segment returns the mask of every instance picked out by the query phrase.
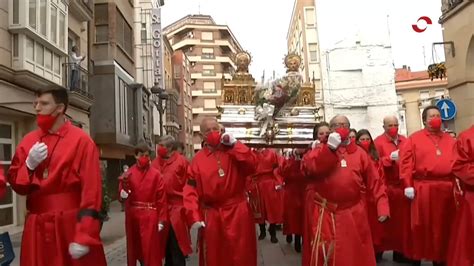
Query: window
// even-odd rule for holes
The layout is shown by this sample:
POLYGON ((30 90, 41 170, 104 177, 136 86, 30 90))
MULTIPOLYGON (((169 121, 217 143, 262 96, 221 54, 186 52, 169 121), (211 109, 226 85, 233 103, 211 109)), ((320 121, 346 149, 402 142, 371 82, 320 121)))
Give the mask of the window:
POLYGON ((117 10, 117 19, 116 24, 117 22, 117 28, 116 33, 117 43, 129 56, 133 56, 133 51, 132 47, 133 39, 132 29, 126 21, 122 14, 117 10))
POLYGON ((53 56, 51 51, 45 48, 44 59, 44 64, 45 68, 50 69, 48 70, 52 70, 52 62, 53 64, 52 60, 53 60, 52 56, 53 56))
POLYGON ((436 89, 435 92, 435 97, 440 98, 440 97, 445 95, 445 90, 443 89, 436 89))
POLYGON ((420 99, 425 100, 429 98, 430 96, 429 91, 427 90, 423 91, 420 91, 420 99))
POLYGON ((67 31, 65 19, 65 14, 61 12, 60 11, 59 18, 59 24, 58 22, 59 28, 59 44, 60 48, 65 49, 66 41, 66 31, 67 31))
POLYGON ((318 60, 318 48, 317 44, 313 43, 311 43, 307 46, 309 46, 309 50, 310 60, 312 62, 317 62, 318 60))
POLYGON ((36 60, 37 65, 42 66, 44 65, 44 49, 42 45, 38 43, 36 43, 36 60))
POLYGON ((44 36, 46 36, 46 28, 47 18, 46 14, 47 6, 46 0, 40 0, 40 7, 39 12, 40 12, 39 16, 40 22, 39 20, 40 29, 40 33, 44 36))
POLYGON ((309 27, 314 27, 315 25, 315 13, 314 8, 305 8, 305 14, 306 26, 309 27))
POLYGON ((19 1, 21 0, 13 0, 13 24, 18 24, 19 22, 19 1))
POLYGON ((108 5, 106 4, 96 4, 95 7, 95 17, 94 15, 95 23, 95 42, 107 42, 109 38, 108 37, 108 5))
POLYGON ((182 71, 182 67, 178 64, 176 65, 174 65, 174 69, 173 74, 174 72, 174 78, 177 79, 181 78, 182 73, 181 73, 182 71))
POLYGON ((147 24, 145 23, 141 23, 141 40, 142 44, 148 43, 147 42, 148 38, 147 31, 147 24))
POLYGON ((36 0, 29 0, 29 7, 28 11, 29 17, 28 15, 29 22, 29 26, 33 28, 34 29, 36 29, 36 0))
POLYGON ((207 93, 212 92, 210 93, 215 92, 216 92, 215 82, 204 82, 203 91, 204 92, 209 92, 207 93))
POLYGON ((201 40, 210 41, 214 40, 213 39, 213 32, 202 32, 201 35, 201 40))
POLYGON ((60 69, 61 65, 60 58, 57 54, 54 54, 53 65, 53 71, 57 74, 59 75, 60 73, 60 69))
MULTIPOLYGON (((13 153, 14 149, 14 129, 12 124, 5 122, 0 122, 0 167, 7 171, 11 163, 13 153)), ((9 185, 7 185, 6 190, 6 195, 0 202, 0 226, 14 225, 16 221, 14 214, 16 213, 16 197, 14 193, 9 185)))
POLYGON ((204 59, 213 59, 215 58, 214 53, 214 49, 212 48, 202 48, 202 56, 200 56, 204 59))
POLYGON ((13 57, 18 57, 19 55, 19 45, 18 34, 14 34, 13 37, 13 57))
POLYGON ((31 38, 27 37, 26 38, 26 59, 31 60, 29 61, 34 61, 34 42, 31 38))
POLYGON ((53 6, 51 8, 51 41, 55 44, 57 44, 57 8, 53 6))
POLYGON ((204 99, 204 109, 215 109, 216 107, 216 100, 214 99, 204 99))
POLYGON ((216 74, 214 70, 214 65, 203 65, 203 69, 202 74, 204 76, 215 76, 216 74))
POLYGON ((120 116, 119 123, 119 132, 124 134, 128 134, 127 121, 127 85, 125 81, 120 78, 118 78, 118 92, 120 116))

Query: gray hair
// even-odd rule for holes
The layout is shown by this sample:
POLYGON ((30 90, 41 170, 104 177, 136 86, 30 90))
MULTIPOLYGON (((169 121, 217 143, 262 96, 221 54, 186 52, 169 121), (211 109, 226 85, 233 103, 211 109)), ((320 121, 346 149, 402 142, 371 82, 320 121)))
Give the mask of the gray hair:
POLYGON ((160 136, 159 143, 163 143, 164 146, 171 147, 175 141, 175 138, 173 136, 169 135, 165 135, 161 137, 160 136))

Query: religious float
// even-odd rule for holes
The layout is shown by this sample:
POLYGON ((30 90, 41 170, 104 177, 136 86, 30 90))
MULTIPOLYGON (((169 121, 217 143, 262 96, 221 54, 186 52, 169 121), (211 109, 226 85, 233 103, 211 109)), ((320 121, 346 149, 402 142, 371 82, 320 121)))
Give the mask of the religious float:
POLYGON ((237 69, 231 80, 222 79, 222 104, 218 107, 219 113, 218 118, 220 123, 225 127, 225 131, 231 133, 238 139, 252 147, 269 146, 276 148, 285 148, 306 147, 312 141, 313 129, 314 125, 323 120, 322 113, 322 105, 315 102, 315 83, 304 83, 302 76, 299 72, 302 57, 293 53, 288 54, 284 60, 287 72, 284 77, 262 84, 257 84, 248 69, 252 58, 248 52, 238 52, 234 57, 237 69))

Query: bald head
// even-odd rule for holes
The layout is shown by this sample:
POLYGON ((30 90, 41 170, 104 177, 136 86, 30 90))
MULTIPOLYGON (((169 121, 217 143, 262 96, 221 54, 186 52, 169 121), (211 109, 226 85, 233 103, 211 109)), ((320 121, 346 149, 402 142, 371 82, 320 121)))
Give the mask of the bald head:
POLYGON ((398 119, 396 116, 390 115, 391 116, 386 116, 383 121, 383 127, 385 132, 388 133, 389 129, 394 127, 398 128, 399 124, 398 119))
POLYGON ((200 125, 200 131, 203 136, 208 134, 209 132, 214 131, 220 131, 220 126, 216 118, 212 117, 207 117, 203 119, 200 125))
POLYGON ((345 116, 341 115, 337 115, 331 119, 330 122, 330 128, 333 129, 337 128, 342 127, 350 128, 350 124, 349 119, 345 116))

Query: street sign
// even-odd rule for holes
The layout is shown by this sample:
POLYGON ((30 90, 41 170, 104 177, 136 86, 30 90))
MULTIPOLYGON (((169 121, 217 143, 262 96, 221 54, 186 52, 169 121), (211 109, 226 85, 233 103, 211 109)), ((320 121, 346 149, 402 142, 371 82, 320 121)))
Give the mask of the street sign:
POLYGON ((441 113, 441 119, 445 121, 450 120, 451 120, 455 117, 457 112, 457 108, 455 104, 452 100, 448 99, 440 99, 436 104, 436 106, 440 109, 441 113))

